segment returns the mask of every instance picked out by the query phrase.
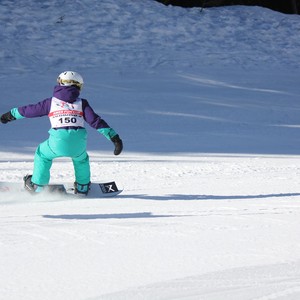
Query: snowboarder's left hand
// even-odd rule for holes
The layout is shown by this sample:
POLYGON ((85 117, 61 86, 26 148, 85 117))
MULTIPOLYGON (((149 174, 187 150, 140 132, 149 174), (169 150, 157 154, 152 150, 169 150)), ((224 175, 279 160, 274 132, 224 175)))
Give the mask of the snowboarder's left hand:
POLYGON ((115 147, 114 151, 114 155, 118 155, 122 152, 123 148, 123 143, 119 136, 120 135, 115 135, 115 136, 111 138, 111 141, 114 143, 115 147))
POLYGON ((12 115, 10 111, 2 115, 1 116, 0 121, 1 119, 1 123, 5 124, 11 121, 16 120, 16 118, 12 115))

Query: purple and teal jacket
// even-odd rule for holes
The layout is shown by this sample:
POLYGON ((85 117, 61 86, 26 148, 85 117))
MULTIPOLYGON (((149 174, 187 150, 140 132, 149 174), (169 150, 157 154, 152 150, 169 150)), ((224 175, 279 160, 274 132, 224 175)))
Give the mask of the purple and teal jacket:
MULTIPOLYGON (((82 103, 82 110, 84 121, 94 128, 99 132, 105 136, 109 140, 117 134, 98 114, 96 114, 86 99, 81 99, 82 103)), ((51 105, 53 98, 51 97, 37 103, 19 107, 11 110, 12 115, 17 119, 28 118, 33 118, 37 117, 48 116, 51 109, 51 105)), ((80 91, 77 87, 71 86, 55 86, 54 88, 53 97, 68 103, 74 103, 79 97, 80 91)), ((65 126, 57 129, 62 130, 73 130, 84 129, 83 127, 69 126, 65 126)))

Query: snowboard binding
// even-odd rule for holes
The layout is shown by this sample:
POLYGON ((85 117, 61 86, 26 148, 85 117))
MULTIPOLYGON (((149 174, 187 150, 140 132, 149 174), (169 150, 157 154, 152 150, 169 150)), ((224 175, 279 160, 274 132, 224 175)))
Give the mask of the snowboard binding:
POLYGON ((40 185, 35 184, 31 181, 32 175, 27 174, 23 179, 24 181, 24 188, 28 191, 33 194, 35 193, 39 193, 43 191, 44 187, 40 185))
POLYGON ((74 182, 74 194, 87 195, 90 189, 90 183, 91 185, 90 181, 88 184, 79 184, 78 182, 74 182))

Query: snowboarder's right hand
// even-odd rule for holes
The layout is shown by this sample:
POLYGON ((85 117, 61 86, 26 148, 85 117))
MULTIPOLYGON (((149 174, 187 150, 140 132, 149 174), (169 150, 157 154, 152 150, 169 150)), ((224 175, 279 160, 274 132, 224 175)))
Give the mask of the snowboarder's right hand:
POLYGON ((116 135, 112 137, 111 140, 114 143, 115 147, 114 151, 114 155, 119 155, 122 151, 123 147, 123 143, 119 136, 120 135, 116 135))
POLYGON ((1 121, 1 123, 5 124, 11 121, 13 121, 17 119, 12 115, 10 111, 2 115, 0 119, 1 121))

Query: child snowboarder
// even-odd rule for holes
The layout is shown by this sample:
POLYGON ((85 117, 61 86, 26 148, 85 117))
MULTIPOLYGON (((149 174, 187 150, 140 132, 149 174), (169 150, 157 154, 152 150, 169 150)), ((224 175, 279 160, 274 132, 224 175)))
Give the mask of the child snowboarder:
POLYGON ((1 123, 5 124, 11 121, 26 118, 31 118, 45 116, 49 117, 51 125, 49 132, 49 138, 38 146, 35 153, 33 174, 24 176, 24 185, 27 190, 32 193, 42 192, 44 186, 48 184, 50 180, 50 169, 54 158, 61 157, 70 157, 73 163, 75 174, 75 184, 74 182, 75 193, 88 194, 90 183, 90 170, 89 157, 86 151, 86 146, 87 132, 84 126, 84 121, 114 143, 114 154, 118 155, 122 152, 123 144, 118 134, 97 114, 93 110, 86 99, 78 98, 83 85, 83 79, 81 75, 76 72, 70 71, 65 71, 58 76, 57 81, 58 85, 54 87, 53 97, 44 100, 35 104, 28 105, 12 109, 1 116, 1 123))

